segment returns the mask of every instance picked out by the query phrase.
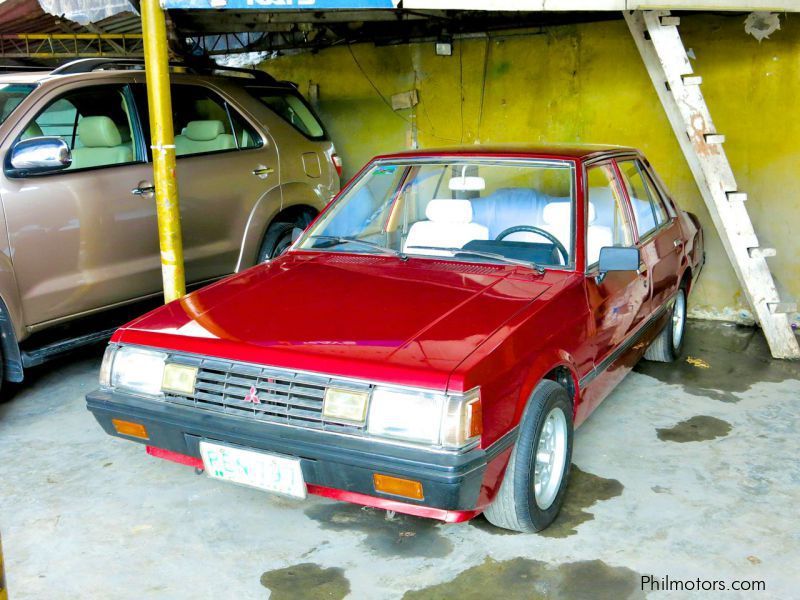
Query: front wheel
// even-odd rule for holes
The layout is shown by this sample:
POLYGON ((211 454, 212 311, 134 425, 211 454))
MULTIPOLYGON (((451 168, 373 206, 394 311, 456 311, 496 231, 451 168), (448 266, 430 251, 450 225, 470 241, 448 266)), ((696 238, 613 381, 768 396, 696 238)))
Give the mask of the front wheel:
POLYGON ((570 469, 573 439, 573 430, 571 404, 569 396, 565 389, 555 382, 546 380, 539 384, 532 395, 521 420, 518 439, 513 450, 499 491, 494 501, 485 511, 486 520, 498 527, 523 532, 539 531, 549 526, 557 516, 562 506, 570 469))
POLYGON ((686 297, 685 288, 681 287, 676 294, 669 310, 670 318, 662 330, 649 346, 644 355, 646 360, 661 362, 672 362, 680 356, 683 344, 686 321, 686 297))

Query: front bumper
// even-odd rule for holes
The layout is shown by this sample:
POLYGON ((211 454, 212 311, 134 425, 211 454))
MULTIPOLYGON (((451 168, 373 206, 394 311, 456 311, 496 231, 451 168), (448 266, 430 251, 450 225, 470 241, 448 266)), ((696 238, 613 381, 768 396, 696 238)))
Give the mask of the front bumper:
POLYGON ((309 492, 351 502, 452 522, 468 520, 480 512, 478 504, 488 460, 492 458, 483 449, 475 448, 459 454, 434 452, 421 449, 265 422, 254 422, 244 418, 217 414, 107 390, 96 390, 87 395, 87 407, 108 434, 139 442, 167 452, 149 451, 157 457, 175 453, 196 459, 182 461, 188 464, 200 464, 199 441, 205 439, 300 458, 303 475, 309 492), (422 483, 424 499, 416 500, 375 491, 372 476, 376 473, 416 480, 422 483), (112 423, 112 418, 144 424, 148 434, 147 440, 119 434, 112 423))

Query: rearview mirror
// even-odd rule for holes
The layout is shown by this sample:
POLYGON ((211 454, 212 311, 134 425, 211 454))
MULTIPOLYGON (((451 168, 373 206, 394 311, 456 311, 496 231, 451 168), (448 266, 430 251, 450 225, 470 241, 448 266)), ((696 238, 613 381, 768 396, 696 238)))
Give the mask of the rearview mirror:
POLYGON ((9 157, 10 168, 6 172, 11 176, 17 176, 36 175, 58 171, 68 168, 72 163, 71 152, 65 141, 59 137, 35 137, 19 141, 12 147, 9 157))
POLYGON ((638 271, 640 260, 639 249, 635 247, 602 247, 600 251, 598 267, 599 273, 598 282, 602 281, 606 273, 612 271, 638 271))

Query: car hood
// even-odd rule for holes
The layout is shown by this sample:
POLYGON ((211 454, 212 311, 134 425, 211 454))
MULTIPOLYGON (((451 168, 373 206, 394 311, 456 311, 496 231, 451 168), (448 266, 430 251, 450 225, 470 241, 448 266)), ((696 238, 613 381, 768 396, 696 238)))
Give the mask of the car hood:
POLYGON ((445 390, 451 371, 501 325, 550 287, 553 282, 524 268, 505 265, 474 264, 432 259, 401 259, 385 256, 294 252, 268 264, 261 265, 207 287, 160 308, 125 326, 115 336, 114 340, 285 368, 445 390))

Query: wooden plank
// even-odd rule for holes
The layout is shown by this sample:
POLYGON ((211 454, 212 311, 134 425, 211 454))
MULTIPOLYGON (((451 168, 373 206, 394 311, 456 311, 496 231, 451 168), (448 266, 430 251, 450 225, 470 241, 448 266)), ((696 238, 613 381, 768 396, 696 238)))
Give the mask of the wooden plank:
POLYGON ((771 273, 764 257, 751 257, 747 249, 760 247, 744 202, 731 202, 731 199, 743 199, 721 143, 707 144, 706 135, 716 131, 708 108, 699 85, 684 85, 683 77, 694 73, 676 27, 661 27, 660 18, 669 15, 669 11, 624 11, 624 15, 632 35, 712 219, 737 277, 769 344, 772 355, 778 358, 800 358, 800 349, 785 313, 774 313, 768 306, 781 304, 771 273))
POLYGON ((748 248, 748 253, 751 258, 762 258, 773 257, 777 255, 777 252, 775 248, 754 247, 752 248, 748 248))
POLYGON ((797 303, 793 302, 781 302, 777 303, 768 303, 768 307, 773 314, 781 314, 794 313, 798 311, 798 307, 797 303))
POLYGON ((747 193, 741 192, 735 191, 737 192, 727 192, 726 195, 729 202, 743 202, 747 201, 747 193))

